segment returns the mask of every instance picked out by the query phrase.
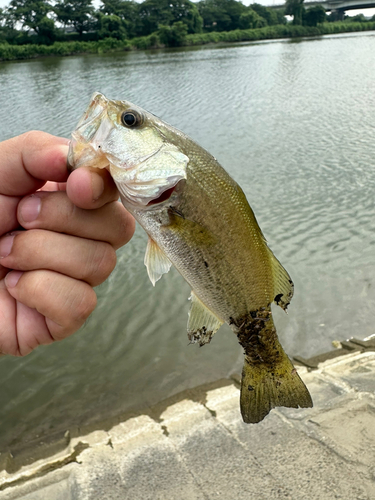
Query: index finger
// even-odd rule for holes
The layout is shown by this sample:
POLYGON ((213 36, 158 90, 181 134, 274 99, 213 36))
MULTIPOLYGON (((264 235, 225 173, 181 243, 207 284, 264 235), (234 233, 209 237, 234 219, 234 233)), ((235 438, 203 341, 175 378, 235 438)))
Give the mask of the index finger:
POLYGON ((66 181, 69 173, 67 169, 67 154, 69 141, 63 138, 54 136, 44 132, 36 131, 31 131, 0 143, 0 154, 1 158, 0 177, 0 194, 11 196, 22 196, 41 188, 47 180, 62 182, 66 181))

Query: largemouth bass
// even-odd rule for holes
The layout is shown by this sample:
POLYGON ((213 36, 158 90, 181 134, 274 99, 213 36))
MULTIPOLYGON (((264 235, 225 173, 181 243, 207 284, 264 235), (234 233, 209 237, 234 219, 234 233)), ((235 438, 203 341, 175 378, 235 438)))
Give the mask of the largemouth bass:
POLYGON ((278 340, 271 312, 272 301, 286 310, 293 294, 293 284, 288 274, 270 250, 241 188, 220 165, 212 155, 183 133, 130 102, 110 100, 100 93, 96 93, 73 133, 68 159, 71 169, 87 166, 108 169, 119 190, 122 202, 149 235, 145 258, 148 274, 153 284, 174 265, 191 287, 192 302, 188 320, 188 337, 192 343, 207 344, 224 322, 228 323, 236 335, 245 355, 242 377, 240 403, 243 420, 247 423, 258 423, 275 407, 312 407, 312 401, 309 393, 278 340))

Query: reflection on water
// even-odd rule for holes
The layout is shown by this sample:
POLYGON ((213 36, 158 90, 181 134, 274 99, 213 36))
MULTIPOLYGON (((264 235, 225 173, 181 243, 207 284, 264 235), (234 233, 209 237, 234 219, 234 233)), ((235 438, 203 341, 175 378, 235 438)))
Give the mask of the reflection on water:
MULTIPOLYGON (((133 101, 186 132, 213 153, 244 189, 273 251, 289 271, 295 282, 296 290, 288 315, 275 311, 279 334, 288 353, 307 356, 330 349, 331 341, 352 336, 364 337, 373 334, 375 287, 374 157, 375 75, 375 36, 368 33, 290 43, 286 41, 221 47, 60 58, 0 64, 0 96, 3 120, 0 125, 0 138, 4 139, 34 128, 68 137, 93 92, 99 90, 109 97, 133 101)), ((93 421, 134 409, 143 408, 186 388, 227 376, 240 368, 241 351, 233 334, 226 327, 220 331, 208 347, 187 346, 186 328, 189 288, 175 271, 164 277, 153 290, 142 262, 147 238, 139 228, 134 238, 119 254, 119 264, 107 283, 98 288, 99 306, 81 332, 61 343, 39 349, 24 359, 1 358, 0 425, 0 450, 12 443, 34 439, 38 435, 93 421)))

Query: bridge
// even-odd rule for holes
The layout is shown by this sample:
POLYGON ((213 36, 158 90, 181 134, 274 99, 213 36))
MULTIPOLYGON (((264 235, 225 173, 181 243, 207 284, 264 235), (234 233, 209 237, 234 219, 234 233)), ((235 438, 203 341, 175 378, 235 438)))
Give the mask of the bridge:
MULTIPOLYGON (((311 0, 313 1, 304 2, 303 6, 304 5, 307 9, 316 5, 322 5, 326 11, 345 11, 358 9, 375 8, 375 0, 321 0, 323 1, 315 0, 311 0)), ((276 9, 285 7, 285 3, 269 5, 267 7, 276 9)))

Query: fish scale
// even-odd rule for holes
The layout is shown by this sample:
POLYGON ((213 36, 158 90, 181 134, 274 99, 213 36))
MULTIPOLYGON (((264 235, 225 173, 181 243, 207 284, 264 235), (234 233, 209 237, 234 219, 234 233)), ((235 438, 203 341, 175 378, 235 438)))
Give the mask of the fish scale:
POLYGON ((313 406, 310 395, 278 340, 271 310, 272 301, 286 310, 293 294, 293 284, 288 274, 270 250, 241 188, 220 165, 214 157, 185 134, 144 110, 126 101, 112 101, 97 92, 73 134, 68 160, 72 168, 88 166, 108 169, 119 190, 122 202, 150 236, 144 260, 153 285, 173 264, 192 288, 192 302, 188 323, 188 337, 192 343, 207 344, 225 321, 230 325, 244 351, 245 357, 242 375, 240 403, 243 420, 248 423, 260 422, 275 406, 300 407, 313 406))

